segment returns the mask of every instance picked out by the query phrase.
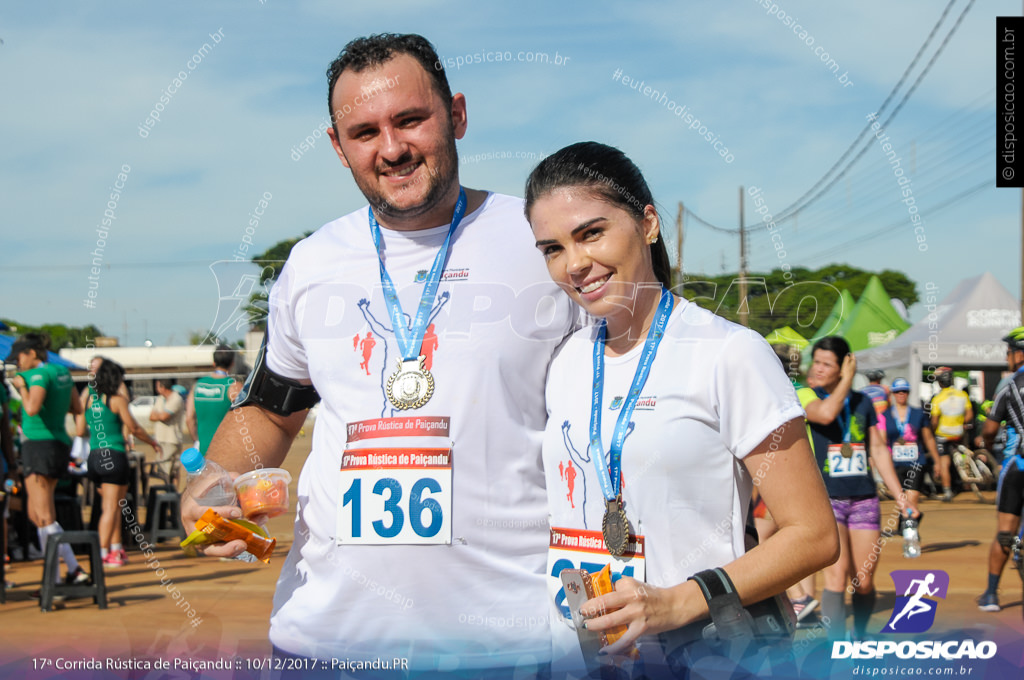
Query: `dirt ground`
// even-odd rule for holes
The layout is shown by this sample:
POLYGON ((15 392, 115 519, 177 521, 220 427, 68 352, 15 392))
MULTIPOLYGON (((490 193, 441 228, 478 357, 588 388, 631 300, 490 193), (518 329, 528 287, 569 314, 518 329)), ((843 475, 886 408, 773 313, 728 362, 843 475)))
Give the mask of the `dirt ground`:
MULTIPOLYGON (((155 559, 148 564, 140 552, 129 553, 129 565, 107 572, 109 608, 101 611, 90 599, 72 599, 53 612, 44 613, 29 593, 40 586, 42 560, 9 564, 6 577, 16 584, 0 609, 0 678, 212 677, 235 677, 232 671, 207 671, 204 675, 188 664, 195 659, 225 659, 235 668, 245 669, 241 677, 258 677, 251 668, 270 654, 267 632, 275 583, 292 539, 292 517, 287 515, 271 520, 270 528, 279 543, 270 565, 185 557, 172 540, 160 543, 155 559), (161 660, 167 667, 161 672, 132 669, 133 660, 161 660), (56 668, 58 658, 81 664, 72 674, 56 668), (109 668, 93 672, 84 666, 97 659, 109 668)), ((987 555, 996 525, 991 491, 983 504, 970 493, 961 493, 952 504, 924 500, 921 508, 927 516, 922 526, 923 555, 915 561, 902 558, 900 539, 889 540, 882 548, 876 583, 880 595, 868 632, 881 630, 890 616, 896 595, 889 573, 897 569, 942 569, 951 576, 948 597, 939 602, 935 624, 927 634, 938 637, 953 631, 971 630, 979 635, 1019 641, 1024 639, 1024 612, 1021 580, 1007 567, 1001 583, 1002 612, 979 612, 974 599, 985 588, 987 555)), ((312 442, 308 429, 295 443, 285 465, 292 474, 292 504, 299 471, 312 442)), ((817 635, 814 630, 798 632, 798 640, 817 635)), ((884 503, 883 513, 891 512, 893 503, 884 503)), ((1024 659, 1012 662, 1024 669, 1024 659)))

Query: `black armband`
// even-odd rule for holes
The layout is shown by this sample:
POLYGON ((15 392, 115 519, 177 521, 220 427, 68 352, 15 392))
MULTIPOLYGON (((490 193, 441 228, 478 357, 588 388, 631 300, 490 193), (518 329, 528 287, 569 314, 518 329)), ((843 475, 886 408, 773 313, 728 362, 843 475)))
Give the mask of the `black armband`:
POLYGON ((265 336, 254 367, 232 405, 232 408, 254 405, 278 415, 286 416, 296 412, 310 408, 321 400, 313 385, 304 385, 296 380, 283 377, 270 370, 266 364, 266 336, 265 336))

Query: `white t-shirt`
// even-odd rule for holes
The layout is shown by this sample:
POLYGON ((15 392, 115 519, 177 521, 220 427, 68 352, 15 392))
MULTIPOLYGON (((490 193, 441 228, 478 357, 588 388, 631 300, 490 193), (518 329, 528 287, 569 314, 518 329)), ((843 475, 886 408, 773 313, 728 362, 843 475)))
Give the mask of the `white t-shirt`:
POLYGON ((173 414, 168 421, 154 421, 154 434, 158 442, 162 443, 167 442, 175 445, 180 443, 183 428, 184 410, 184 403, 182 399, 174 390, 168 397, 158 396, 155 405, 156 410, 173 414))
MULTIPOLYGON (((675 586, 701 570, 723 566, 743 554, 746 518, 752 490, 750 477, 741 461, 779 426, 804 414, 792 386, 768 342, 754 332, 723 319, 693 303, 678 298, 633 415, 621 456, 622 494, 631 534, 644 537, 644 566, 625 572, 657 586, 675 586)), ((546 395, 549 417, 544 437, 543 454, 553 532, 568 528, 570 536, 583 530, 601 533, 605 502, 589 449, 595 326, 576 331, 552 362, 546 395)), ((643 347, 642 343, 621 357, 606 356, 601 429, 606 462, 621 406, 630 389, 643 347)), ((550 561, 549 593, 559 613, 553 615, 556 643, 564 654, 578 647, 558 578, 567 562, 550 561)), ((597 562, 607 551, 577 551, 579 562, 597 562)), ((572 550, 553 550, 552 554, 573 561, 572 550)), ((612 562, 612 572, 624 573, 625 562, 612 562)))
MULTIPOLYGON (((275 596, 270 635, 273 644, 294 654, 327 658, 411 657, 411 667, 452 669, 512 665, 546 660, 550 653, 544 571, 548 535, 546 494, 539 456, 545 418, 543 392, 549 361, 571 327, 575 307, 548 276, 541 256, 536 252, 520 199, 490 193, 481 208, 465 216, 453 237, 422 351, 435 382, 433 395, 423 408, 396 411, 384 396, 388 379, 395 371, 399 353, 381 288, 379 267, 365 208, 329 223, 296 246, 271 293, 267 361, 271 370, 294 379, 311 379, 322 399, 310 455, 299 478, 295 541, 284 565, 275 596), (356 526, 354 492, 396 472, 374 469, 342 475, 342 453, 370 445, 400 452, 416 446, 451 447, 451 472, 428 471, 452 487, 450 499, 440 510, 450 530, 450 544, 410 545, 400 537, 380 539, 385 545, 337 545, 335 538, 356 526), (428 424, 414 436, 379 436, 398 422, 428 424), (410 417, 415 421, 380 420, 410 417), (360 488, 352 480, 362 474, 360 488)), ((382 253, 407 318, 416 314, 425 276, 448 230, 446 225, 412 233, 382 229, 382 253)), ((362 538, 396 527, 395 515, 376 516, 366 503, 360 504, 362 538)), ((399 514, 410 520, 410 479, 400 478, 399 514)), ((434 515, 415 513, 429 526, 434 515)))

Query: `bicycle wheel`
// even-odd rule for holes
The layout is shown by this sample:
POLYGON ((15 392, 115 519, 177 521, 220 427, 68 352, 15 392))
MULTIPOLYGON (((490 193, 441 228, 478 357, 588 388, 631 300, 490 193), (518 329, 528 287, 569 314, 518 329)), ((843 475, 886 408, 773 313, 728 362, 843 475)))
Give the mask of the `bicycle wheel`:
POLYGON ((979 471, 980 478, 986 489, 991 489, 995 487, 996 481, 995 476, 988 464, 982 461, 975 460, 975 463, 979 471))
POLYGON ((983 500, 984 498, 977 484, 980 480, 980 473, 973 459, 970 455, 970 450, 959 444, 953 451, 954 463, 961 478, 962 482, 969 485, 979 500, 983 500))

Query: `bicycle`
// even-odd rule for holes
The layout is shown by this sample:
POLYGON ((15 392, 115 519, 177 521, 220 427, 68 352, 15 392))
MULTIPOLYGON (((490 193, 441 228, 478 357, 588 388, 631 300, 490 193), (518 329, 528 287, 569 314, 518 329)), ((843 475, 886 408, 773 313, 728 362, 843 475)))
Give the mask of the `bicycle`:
POLYGON ((975 460, 973 451, 959 443, 952 451, 953 462, 963 482, 969 484, 979 500, 984 499, 978 484, 984 485, 988 489, 994 482, 994 476, 988 466, 975 460))

